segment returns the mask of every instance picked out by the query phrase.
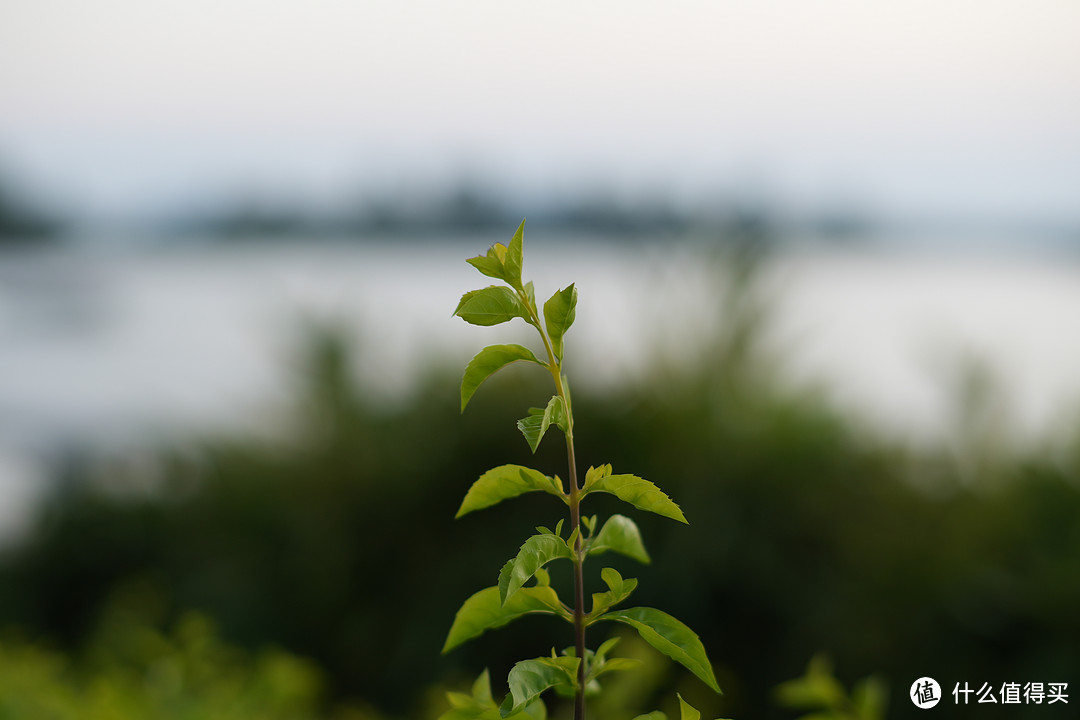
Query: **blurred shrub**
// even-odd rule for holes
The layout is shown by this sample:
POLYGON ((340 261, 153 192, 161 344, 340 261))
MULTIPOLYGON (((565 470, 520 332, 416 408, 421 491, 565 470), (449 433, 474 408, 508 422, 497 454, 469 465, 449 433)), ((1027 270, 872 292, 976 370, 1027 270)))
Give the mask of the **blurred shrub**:
POLYGON ((804 675, 779 685, 776 689, 777 702, 782 706, 800 710, 812 710, 810 714, 802 716, 798 720, 883 720, 887 691, 881 680, 872 676, 859 681, 849 694, 834 676, 830 662, 823 655, 812 658, 804 675))
POLYGON ((25 642, 8 640, 0 644, 0 718, 14 720, 202 720, 209 717, 219 720, 303 720, 317 717, 321 685, 319 672, 312 664, 280 651, 243 652, 219 641, 206 618, 191 613, 180 620, 171 634, 164 634, 142 624, 114 624, 83 657, 78 659, 25 642))

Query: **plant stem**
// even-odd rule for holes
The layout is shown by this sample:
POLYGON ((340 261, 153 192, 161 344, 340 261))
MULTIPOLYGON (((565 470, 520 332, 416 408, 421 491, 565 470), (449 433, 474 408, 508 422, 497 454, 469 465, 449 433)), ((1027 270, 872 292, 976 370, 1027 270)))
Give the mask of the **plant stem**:
POLYGON ((570 400, 562 379, 561 364, 555 355, 549 338, 542 328, 537 310, 523 292, 520 297, 531 314, 533 322, 543 341, 548 358, 548 368, 553 377, 558 396, 562 399, 567 420, 568 429, 565 434, 568 460, 570 523, 570 532, 578 531, 575 542, 573 562, 574 568, 574 605, 573 612, 575 635, 575 652, 579 660, 574 707, 574 720, 585 720, 585 682, 586 672, 585 649, 585 626, 582 535, 580 528, 580 487, 578 482, 573 435, 573 418, 570 400))
POLYGON ((582 542, 580 528, 580 490, 577 478, 575 453, 572 434, 568 433, 566 437, 569 469, 571 527, 579 529, 574 548, 574 587, 575 599, 574 612, 575 646, 576 654, 579 659, 577 685, 574 715, 575 720, 585 720, 585 640, 583 566, 582 542))

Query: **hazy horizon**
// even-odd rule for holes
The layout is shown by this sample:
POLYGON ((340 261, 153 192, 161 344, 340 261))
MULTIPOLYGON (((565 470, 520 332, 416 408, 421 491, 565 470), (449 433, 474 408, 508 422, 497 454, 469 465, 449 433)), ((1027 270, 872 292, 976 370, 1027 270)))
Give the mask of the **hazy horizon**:
POLYGON ((805 5, 771 2, 749 6, 726 3, 554 3, 540 9, 489 2, 409 3, 296 2, 150 3, 110 0, 91 4, 13 0, 0 7, 0 173, 19 181, 20 190, 89 220, 142 219, 231 196, 335 207, 358 195, 446 185, 459 178, 479 178, 521 202, 563 199, 604 187, 616 197, 663 196, 678 204, 723 197, 767 202, 796 215, 850 207, 882 220, 936 218, 1077 225, 1080 215, 1080 56, 1075 40, 1080 7, 1070 2, 909 3, 885 7, 833 0, 805 5))

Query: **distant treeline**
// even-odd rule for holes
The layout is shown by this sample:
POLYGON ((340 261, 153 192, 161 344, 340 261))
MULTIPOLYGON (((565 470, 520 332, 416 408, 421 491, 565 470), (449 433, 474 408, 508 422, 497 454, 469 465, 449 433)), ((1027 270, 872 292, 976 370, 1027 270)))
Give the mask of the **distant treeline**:
POLYGON ((0 246, 26 242, 33 242, 57 237, 62 227, 58 216, 41 209, 37 204, 13 190, 11 182, 6 182, 0 176, 0 246))
POLYGON ((723 237, 752 235, 756 237, 790 235, 792 230, 835 239, 851 239, 867 233, 872 225, 857 213, 831 213, 793 224, 765 204, 750 204, 720 199, 707 207, 685 208, 659 196, 625 199, 603 191, 589 192, 573 199, 557 200, 540 197, 529 203, 500 195, 492 185, 458 183, 436 193, 404 192, 391 196, 363 198, 347 209, 332 211, 313 211, 294 204, 244 201, 226 205, 217 210, 175 219, 167 225, 171 234, 232 239, 278 237, 358 237, 371 238, 405 235, 461 235, 505 231, 527 216, 531 228, 560 233, 618 237, 630 240, 682 235, 706 230, 723 237))
POLYGON ((1073 251, 1080 246, 1080 222, 1020 221, 1008 223, 981 218, 922 218, 901 222, 879 218, 858 205, 834 205, 795 213, 773 198, 763 196, 749 199, 737 190, 682 203, 662 190, 628 195, 603 185, 573 193, 536 192, 531 195, 509 191, 496 180, 457 179, 437 185, 404 184, 394 191, 357 192, 354 199, 330 204, 305 201, 295 196, 272 197, 242 192, 218 192, 194 204, 191 198, 176 198, 174 211, 164 209, 148 216, 143 211, 113 218, 106 227, 78 216, 54 200, 31 196, 0 164, 0 245, 19 244, 82 234, 122 231, 160 240, 233 242, 302 239, 314 241, 366 241, 408 236, 434 238, 506 232, 526 216, 532 229, 559 234, 618 239, 621 243, 691 237, 784 244, 807 240, 842 244, 874 242, 886 236, 907 239, 930 237, 960 244, 963 238, 976 238, 978 248, 1004 240, 1027 248, 1033 242, 1073 251))

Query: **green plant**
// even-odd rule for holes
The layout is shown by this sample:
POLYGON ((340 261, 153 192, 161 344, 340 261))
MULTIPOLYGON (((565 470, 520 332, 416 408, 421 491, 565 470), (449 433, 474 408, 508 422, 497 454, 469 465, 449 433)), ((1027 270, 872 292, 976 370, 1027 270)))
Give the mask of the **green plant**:
MULTIPOLYGON (((608 590, 593 594, 591 608, 586 612, 584 593, 585 560, 612 550, 642 562, 650 562, 637 525, 628 517, 615 513, 601 525, 596 516, 582 516, 581 505, 586 496, 606 492, 638 509, 686 523, 682 510, 652 482, 630 474, 615 474, 610 463, 588 468, 583 485, 579 483, 575 450, 573 403, 564 369, 564 337, 576 318, 577 291, 573 284, 554 293, 544 304, 541 318, 532 282, 522 281, 524 220, 508 245, 497 243, 484 255, 467 260, 484 275, 506 283, 464 293, 453 314, 473 325, 493 326, 519 318, 536 330, 544 347, 544 361, 523 345, 508 344, 485 347, 467 365, 461 387, 461 412, 480 385, 499 369, 520 361, 548 370, 556 391, 543 408, 533 408, 516 424, 534 453, 547 431, 556 426, 565 436, 569 482, 520 465, 502 465, 483 474, 468 490, 456 518, 535 490, 554 496, 569 509, 569 524, 564 538, 564 517, 553 529, 538 527, 500 571, 497 584, 473 594, 458 611, 443 649, 444 653, 490 629, 501 627, 524 615, 538 613, 559 616, 573 626, 574 646, 559 654, 520 661, 508 673, 509 694, 499 706, 493 699, 487 670, 475 683, 472 694, 450 693, 451 708, 441 720, 544 718, 547 712, 540 695, 550 690, 574 700, 574 720, 584 720, 586 696, 600 692, 599 678, 607 673, 631 669, 637 663, 627 658, 608 657, 618 638, 608 639, 594 651, 586 649, 586 629, 598 622, 619 622, 634 628, 647 643, 684 666, 719 694, 720 690, 699 636, 675 618, 650 606, 615 610, 636 588, 637 582, 606 566, 599 573, 608 590), (573 570, 573 600, 569 605, 561 601, 544 566, 554 561, 569 561, 573 570)), ((680 699, 684 719, 698 714, 680 699)))
POLYGON ((883 682, 873 675, 857 682, 849 696, 842 684, 834 677, 831 664, 824 655, 816 655, 810 662, 804 676, 784 682, 776 688, 777 701, 784 707, 800 710, 810 710, 809 714, 801 716, 798 720, 883 720, 887 697, 887 690, 883 682))

